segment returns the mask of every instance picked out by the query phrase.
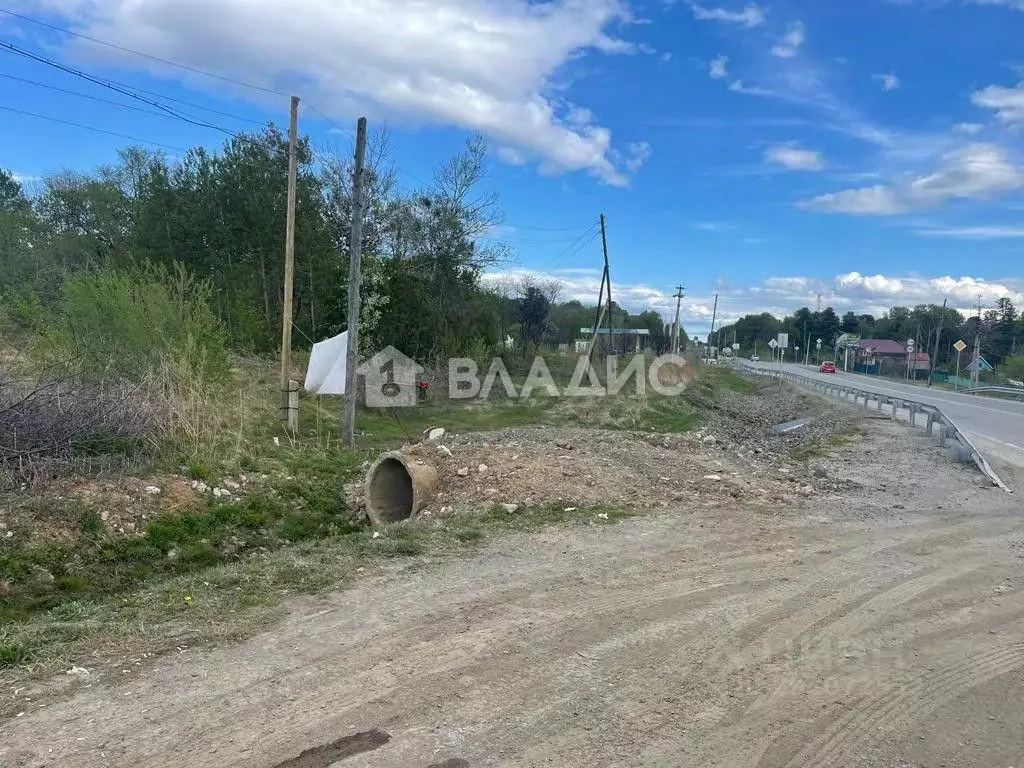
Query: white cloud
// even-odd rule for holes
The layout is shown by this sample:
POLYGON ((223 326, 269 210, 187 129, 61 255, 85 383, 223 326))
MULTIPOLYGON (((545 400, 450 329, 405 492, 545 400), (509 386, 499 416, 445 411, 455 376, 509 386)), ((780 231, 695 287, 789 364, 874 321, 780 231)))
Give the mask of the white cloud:
POLYGON ((901 84, 900 79, 895 74, 890 72, 890 73, 872 75, 872 78, 881 82, 883 90, 890 91, 899 89, 901 84))
MULTIPOLYGON (((1004 7, 1011 10, 1024 11, 1024 0, 961 0, 964 4, 971 5, 1004 7)), ((952 0, 886 0, 892 4, 909 6, 912 5, 920 5, 928 9, 946 4, 952 0)))
POLYGON ((627 145, 627 154, 622 164, 631 172, 637 172, 650 158, 653 153, 651 145, 647 142, 632 142, 627 145))
POLYGON ((746 86, 742 80, 737 79, 730 83, 729 87, 729 91, 750 95, 769 97, 776 96, 772 91, 756 86, 746 86))
MULTIPOLYGON (((335 118, 348 120, 360 113, 396 120, 450 125, 483 132, 498 145, 513 148, 552 171, 585 170, 608 184, 625 185, 625 174, 612 160, 611 131, 595 122, 572 122, 567 115, 573 106, 550 96, 567 62, 587 53, 624 54, 654 50, 613 37, 614 26, 632 21, 623 0, 552 0, 540 4, 525 0, 436 0, 428 3, 402 0, 189 0, 53 0, 50 4, 78 31, 131 48, 285 92, 296 91, 335 118)), ((210 86, 194 76, 77 40, 67 43, 75 56, 131 67, 148 66, 161 77, 185 78, 192 85, 210 86)), ((241 90, 242 97, 267 99, 241 90)))
POLYGON ((920 228, 916 230, 917 234, 930 237, 937 237, 972 240, 1017 239, 1024 238, 1024 226, 1006 225, 982 225, 980 226, 954 227, 932 227, 920 228))
POLYGON ((722 79, 728 77, 728 72, 727 67, 728 61, 728 57, 724 56, 718 56, 709 62, 709 74, 712 79, 722 79))
POLYGON ((789 24, 786 34, 782 37, 778 43, 771 48, 772 55, 781 58, 794 58, 805 41, 805 27, 803 23, 798 20, 789 24))
POLYGON ((834 193, 823 194, 801 204, 802 207, 832 213, 843 213, 857 215, 893 215, 905 212, 907 208, 892 190, 882 185, 844 190, 834 193))
POLYGON ((996 145, 983 143, 974 143, 943 156, 943 165, 933 173, 916 179, 908 186, 911 198, 924 202, 940 201, 951 198, 985 198, 1024 187, 1024 172, 1012 162, 1004 149, 996 145))
POLYGON ((1013 163, 1005 150, 997 145, 985 143, 974 143, 943 155, 939 168, 932 173, 903 181, 891 186, 880 185, 846 190, 819 196, 800 204, 804 207, 825 212, 870 215, 892 215, 938 205, 951 199, 985 199, 995 197, 1024 187, 1024 171, 1013 163))
POLYGON ((510 165, 521 166, 526 165, 528 161, 522 152, 515 148, 511 147, 499 147, 497 150, 497 157, 503 162, 510 165))
MULTIPOLYGON (((865 274, 853 271, 829 279, 806 276, 776 276, 748 286, 719 285, 690 290, 682 303, 682 323, 690 335, 705 336, 710 328, 715 292, 719 294, 717 327, 730 324, 745 314, 768 312, 780 317, 794 312, 804 306, 814 307, 820 293, 824 306, 831 306, 841 314, 850 311, 880 316, 895 306, 912 306, 923 303, 941 304, 945 298, 955 307, 968 313, 980 294, 985 304, 991 305, 1000 298, 1007 297, 1019 306, 1024 304, 1024 278, 993 280, 977 277, 865 274)), ((485 280, 516 279, 527 275, 557 280, 562 286, 562 300, 576 299, 586 304, 595 303, 601 281, 601 271, 596 269, 569 269, 543 274, 526 268, 518 268, 485 275, 485 280)), ((647 310, 659 311, 668 323, 675 315, 674 285, 657 288, 645 284, 619 283, 614 288, 616 302, 634 314, 647 310)))
POLYGON ((956 132, 968 135, 976 135, 980 133, 984 130, 984 126, 978 123, 965 122, 954 125, 953 130, 956 132))
POLYGON ((781 165, 789 169, 798 170, 819 171, 825 169, 825 162, 821 154, 816 151, 801 149, 793 145, 776 145, 768 149, 765 154, 765 159, 770 162, 781 165))
POLYGON ((998 118, 1004 122, 1009 123, 1024 122, 1024 83, 1020 83, 1016 87, 1010 88, 994 85, 990 85, 973 93, 971 99, 975 105, 995 110, 998 118))
POLYGON ((693 1, 690 5, 697 20, 711 20, 732 23, 751 28, 763 25, 765 21, 764 9, 754 3, 747 3, 741 11, 731 11, 722 8, 702 6, 693 1))
POLYGON ((904 290, 903 282, 897 278, 890 278, 882 275, 864 276, 857 272, 852 272, 839 275, 834 279, 837 290, 854 289, 875 295, 897 295, 904 290))
POLYGON ((1013 10, 1024 11, 1024 0, 965 0, 969 3, 977 5, 1002 6, 1013 10))

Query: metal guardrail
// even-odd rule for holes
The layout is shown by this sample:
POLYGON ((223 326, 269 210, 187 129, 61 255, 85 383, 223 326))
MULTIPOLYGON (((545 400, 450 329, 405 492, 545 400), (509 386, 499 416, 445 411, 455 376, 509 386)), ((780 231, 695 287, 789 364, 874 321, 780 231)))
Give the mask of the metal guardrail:
POLYGON ((857 405, 863 400, 864 409, 868 410, 872 401, 876 402, 876 410, 881 413, 885 404, 889 406, 892 420, 898 420, 901 411, 907 411, 910 426, 917 426, 918 413, 925 417, 925 431, 928 436, 937 436, 940 445, 945 446, 952 441, 953 456, 960 461, 973 461, 984 475, 1005 492, 1013 492, 1001 479, 978 449, 949 416, 936 406, 915 401, 912 397, 893 397, 845 385, 808 377, 797 373, 776 368, 756 368, 737 361, 745 371, 784 380, 838 397, 845 402, 857 405))
POLYGON ((964 394, 1005 394, 1017 397, 1024 398, 1024 389, 1012 387, 990 386, 959 390, 964 394))

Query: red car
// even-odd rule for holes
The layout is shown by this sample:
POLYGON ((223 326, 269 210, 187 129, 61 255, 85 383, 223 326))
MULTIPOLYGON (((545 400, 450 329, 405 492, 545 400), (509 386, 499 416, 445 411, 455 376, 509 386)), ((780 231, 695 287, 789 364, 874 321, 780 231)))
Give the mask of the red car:
POLYGON ((819 371, 823 373, 833 373, 833 374, 837 372, 837 368, 835 363, 830 361, 824 362, 820 365, 819 371))

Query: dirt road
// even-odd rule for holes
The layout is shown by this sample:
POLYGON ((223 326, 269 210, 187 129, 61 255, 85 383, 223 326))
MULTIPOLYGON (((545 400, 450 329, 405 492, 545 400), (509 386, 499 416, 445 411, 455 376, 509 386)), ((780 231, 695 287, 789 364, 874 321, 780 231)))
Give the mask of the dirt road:
POLYGON ((68 698, 0 725, 0 766, 161 766, 275 768, 479 766, 867 766, 1024 766, 1024 524, 1021 499, 979 487, 974 470, 949 464, 937 451, 913 452, 909 433, 884 421, 834 465, 865 488, 768 514, 741 506, 713 513, 675 509, 612 526, 581 526, 500 540, 476 558, 405 567, 340 594, 304 602, 278 627, 236 647, 180 653, 129 682, 95 680, 68 698))

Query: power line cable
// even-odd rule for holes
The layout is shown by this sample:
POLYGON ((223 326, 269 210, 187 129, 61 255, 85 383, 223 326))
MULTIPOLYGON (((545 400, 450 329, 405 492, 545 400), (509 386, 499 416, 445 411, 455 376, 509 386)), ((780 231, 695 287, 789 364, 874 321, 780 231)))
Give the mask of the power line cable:
POLYGON ((314 105, 307 101, 303 101, 306 105, 308 107, 333 126, 354 141, 355 137, 350 131, 338 123, 314 105))
POLYGON ((174 97, 154 91, 145 89, 137 86, 125 86, 136 92, 154 96, 163 100, 188 106, 192 108, 197 109, 251 124, 262 126, 267 122, 263 120, 259 120, 235 114, 174 97))
MULTIPOLYGON (((262 92, 288 98, 290 94, 221 75, 193 66, 155 56, 138 50, 125 47, 62 27, 0 7, 0 12, 37 25, 103 46, 197 74, 262 92)), ((226 116, 259 124, 261 122, 186 102, 139 88, 109 81, 118 85, 172 101, 226 116)), ((354 140, 353 134, 311 103, 305 102, 307 106, 343 133, 354 140)), ((49 64, 68 71, 70 69, 50 60, 44 61, 49 64)), ((25 51, 22 55, 32 55, 25 51)), ((227 130, 214 126, 208 126, 223 130, 227 130)), ((75 75, 85 73, 71 72, 75 75)))
MULTIPOLYGON (((65 72, 110 89, 145 103, 158 107, 162 112, 142 111, 158 116, 180 120, 195 126, 214 129, 234 139, 256 145, 261 148, 265 148, 265 144, 260 139, 236 132, 202 120, 191 119, 188 115, 169 108, 155 101, 143 98, 133 92, 134 87, 116 81, 99 78, 22 49, 8 42, 0 41, 0 50, 5 50, 54 67, 65 72)), ((39 83, 41 87, 50 88, 86 98, 93 99, 132 109, 136 108, 116 102, 103 100, 93 96, 39 83)), ((241 162, 252 167, 264 167, 264 163, 241 162)), ((169 147, 170 145, 139 139, 145 143, 169 147)), ((278 147, 278 152, 285 153, 284 147, 278 147)), ((110 135, 119 135, 115 132, 106 131, 110 135)), ((36 82, 14 77, 25 82, 36 82)), ((175 102, 181 100, 168 99, 175 102)))
POLYGON ((160 117, 168 117, 165 113, 134 106, 80 92, 62 88, 41 82, 4 73, 0 73, 0 78, 3 78, 86 99, 101 103, 116 106, 128 110, 160 117))
MULTIPOLYGON (((116 50, 190 72, 257 91, 284 97, 290 97, 286 93, 221 75, 196 67, 149 54, 141 51, 123 46, 62 27, 4 8, 0 8, 0 13, 41 26, 45 28, 116 50)), ((303 100, 310 109, 345 135, 354 141, 354 136, 351 131, 340 124, 310 102, 303 100)), ((398 168, 398 172, 426 187, 430 185, 405 169, 398 168)), ((46 59, 45 63, 69 71, 69 69, 46 59)), ((225 129, 209 124, 208 127, 227 132, 225 129)), ((157 94, 143 89, 135 89, 142 93, 157 94)), ((160 96, 168 100, 186 103, 168 97, 160 96)), ((230 117, 227 113, 219 113, 230 117)), ((202 109, 206 108, 190 105, 202 109)), ((216 113, 216 110, 208 110, 216 113)))
POLYGON ((592 224, 570 227, 560 227, 556 228, 538 227, 527 226, 515 224, 509 224, 508 226, 518 230, 549 232, 567 232, 589 230, 596 225, 592 224))
POLYGON ((477 239, 491 240, 489 241, 511 244, 543 245, 550 244, 563 244, 567 243, 571 246, 579 241, 580 238, 586 236, 587 232, 582 235, 577 237, 557 238, 545 238, 541 239, 493 236, 487 235, 481 236, 477 239))
MULTIPOLYGON (((192 149, 164 143, 71 121, 0 104, 0 110, 6 111, 16 114, 52 122, 93 132, 176 151, 187 155, 192 149)), ((245 159, 237 159, 233 162, 239 165, 265 170, 286 172, 285 170, 274 165, 268 161, 257 161, 245 159)), ((223 159, 213 156, 214 160, 223 159)))
POLYGON ((182 152, 189 152, 184 148, 144 139, 131 135, 120 133, 54 117, 15 108, 0 104, 0 110, 49 121, 116 137, 182 152))
POLYGON ((203 69, 159 57, 96 38, 19 13, 6 8, 0 8, 0 12, 19 19, 59 32, 122 52, 134 55, 169 66, 178 68, 235 85, 270 94, 287 97, 289 95, 280 91, 217 74, 203 69))
POLYGON ((24 49, 8 41, 0 41, 0 47, 10 52, 46 65, 106 88, 155 107, 165 112, 170 116, 190 124, 219 131, 229 135, 236 135, 233 131, 211 123, 197 119, 182 112, 171 108, 157 101, 143 97, 132 91, 129 86, 94 76, 85 72, 24 49))
MULTIPOLYGON (((32 59, 156 107, 175 118, 191 124, 216 130, 237 138, 247 138, 220 126, 200 120, 156 102, 141 97, 137 93, 144 93, 159 98, 235 119, 261 125, 261 122, 143 89, 107 79, 101 79, 20 48, 9 42, 0 41, 0 45, 15 53, 32 59)), ((198 67, 167 59, 81 33, 5 8, 0 7, 0 13, 64 34, 115 50, 213 79, 257 91, 288 98, 289 94, 279 90, 258 85, 215 73, 198 67)), ((309 101, 304 101, 306 106, 346 136, 354 140, 352 132, 340 124, 309 101)), ((425 187, 430 187, 428 183, 405 169, 396 168, 399 173, 408 177, 425 187)), ((539 231, 572 231, 578 228, 533 228, 539 231)), ((65 90, 69 94, 95 98, 65 90)), ((56 90, 63 90, 55 87, 38 84, 56 90)), ((114 105, 127 107, 115 102, 107 102, 114 105)))
POLYGON ((584 250, 584 249, 597 240, 600 235, 599 225, 596 222, 591 229, 586 232, 576 241, 578 244, 569 246, 560 255, 556 256, 556 263, 549 269, 540 275, 540 277, 546 277, 552 274, 556 270, 560 268, 562 264, 584 250))

